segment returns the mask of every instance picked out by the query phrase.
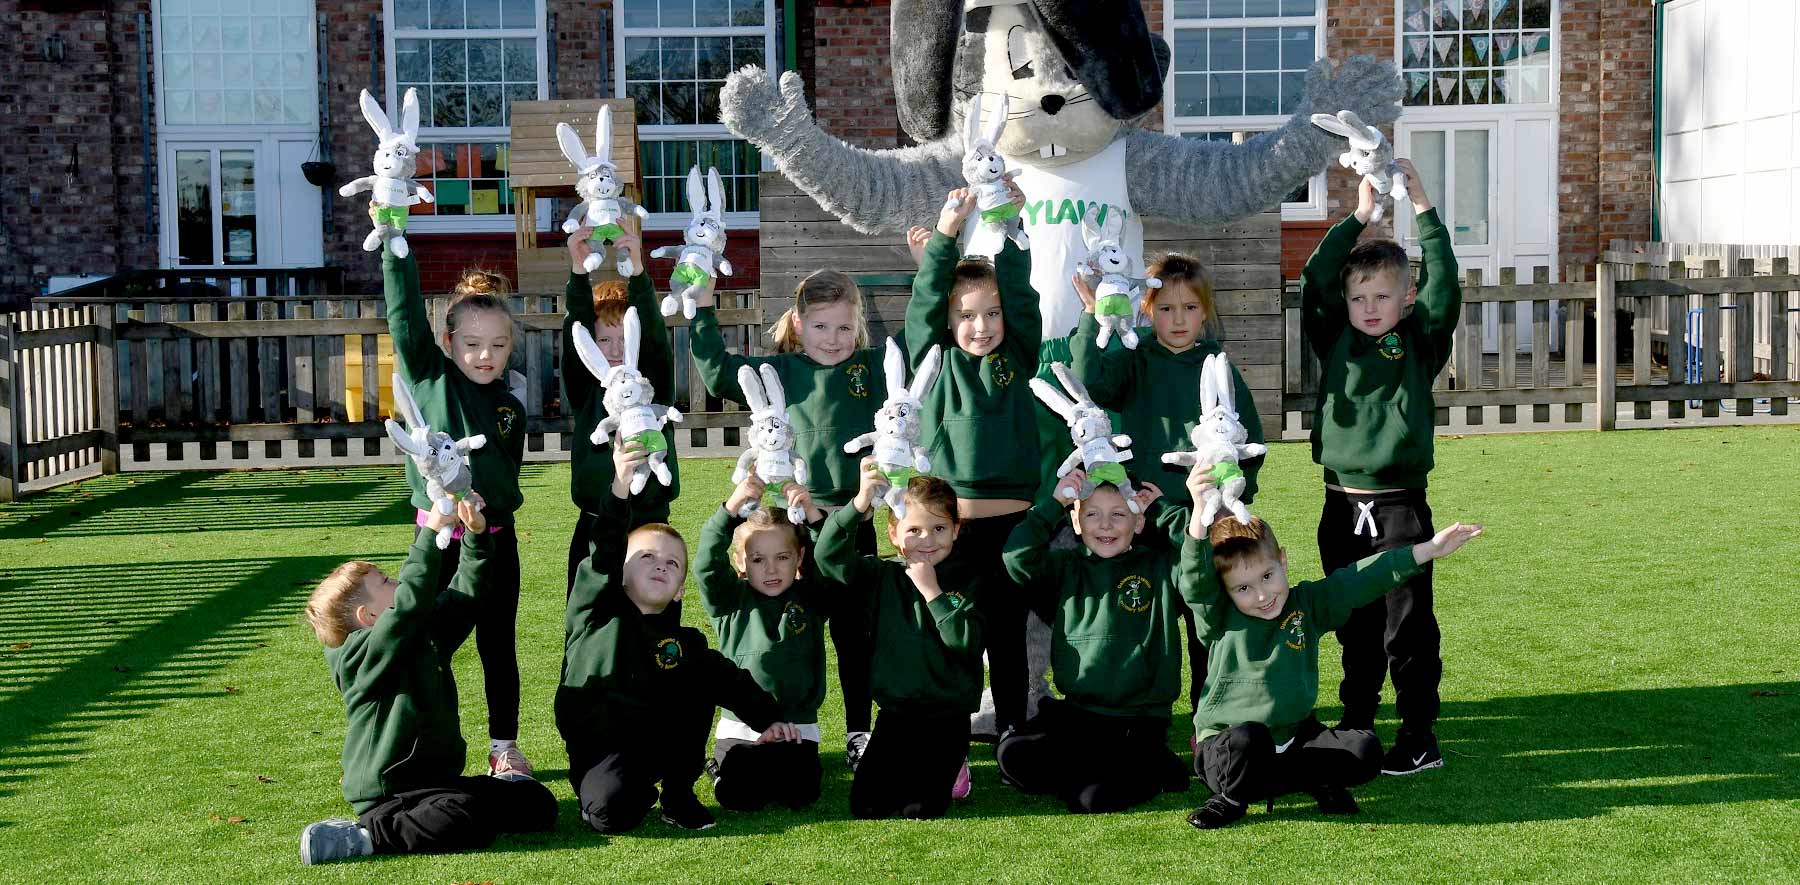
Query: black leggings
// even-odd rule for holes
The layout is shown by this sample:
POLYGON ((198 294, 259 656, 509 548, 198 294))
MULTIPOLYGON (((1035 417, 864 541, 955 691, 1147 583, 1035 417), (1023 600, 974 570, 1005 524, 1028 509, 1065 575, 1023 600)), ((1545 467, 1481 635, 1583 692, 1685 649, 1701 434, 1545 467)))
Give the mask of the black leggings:
POLYGON ((1352 787, 1369 782, 1379 774, 1382 754, 1381 742, 1370 729, 1327 729, 1313 717, 1297 725, 1291 743, 1284 752, 1278 754, 1269 728, 1261 723, 1244 723, 1200 741, 1195 767, 1211 791, 1241 803, 1270 799, 1296 792, 1310 792, 1324 786, 1352 787))
POLYGON ((883 709, 879 712, 871 738, 853 778, 850 801, 852 816, 859 819, 909 818, 928 819, 944 816, 951 800, 950 793, 962 765, 967 761, 969 742, 969 714, 958 710, 913 712, 883 709))
POLYGON ((994 701, 996 734, 1004 733, 1007 728, 1024 725, 1030 677, 1025 645, 1026 613, 1024 594, 1005 569, 1001 555, 1014 528, 1023 521, 1028 511, 968 520, 961 524, 951 555, 972 563, 974 579, 977 583, 973 597, 977 609, 983 616, 989 681, 994 701))
POLYGON ((1185 792, 1189 778, 1182 762, 1167 746, 1168 718, 1107 716, 1086 711, 1058 698, 1041 698, 1036 716, 996 748, 996 760, 1003 774, 1025 793, 1056 795, 1074 813, 1119 812, 1149 801, 1163 791, 1185 792))
MULTIPOLYGON (((871 626, 867 606, 856 604, 834 606, 828 623, 830 635, 837 660, 840 690, 843 697, 846 733, 871 731, 873 701, 871 692, 872 648, 871 626)), ((861 521, 855 540, 857 555, 874 556, 878 552, 873 519, 861 521)), ((833 587, 846 598, 860 598, 847 588, 833 587)))
MULTIPOLYGON (((486 583, 479 591, 480 611, 475 624, 476 645, 483 672, 483 685, 488 714, 488 734, 494 740, 516 740, 519 726, 520 680, 516 647, 516 624, 520 593, 520 564, 517 534, 511 525, 490 532, 494 550, 486 568, 486 583)), ((453 543, 440 552, 438 592, 448 588, 456 573, 461 551, 461 543, 453 543)), ((428 529, 419 526, 418 533, 428 533, 428 529)))
POLYGON ((359 825, 368 830, 376 854, 446 852, 485 848, 500 833, 544 832, 553 828, 558 810, 556 799, 549 789, 534 780, 510 781, 486 776, 457 777, 440 786, 413 790, 377 800, 377 804, 359 816, 359 825))
POLYGON ((756 811, 773 802, 795 810, 810 806, 820 795, 822 775, 818 743, 813 741, 758 743, 735 739, 716 739, 714 757, 718 764, 715 797, 721 807, 737 811, 756 811))

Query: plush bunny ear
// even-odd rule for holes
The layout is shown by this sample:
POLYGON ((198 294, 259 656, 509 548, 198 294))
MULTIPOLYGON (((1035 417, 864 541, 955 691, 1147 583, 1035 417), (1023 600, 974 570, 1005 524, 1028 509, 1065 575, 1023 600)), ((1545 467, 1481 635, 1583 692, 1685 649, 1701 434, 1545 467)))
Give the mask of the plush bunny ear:
POLYGON ((941 368, 942 354, 940 345, 933 345, 928 351, 918 367, 908 392, 912 399, 922 402, 925 393, 929 391, 937 377, 941 368))
POLYGON ((972 153, 982 136, 980 126, 982 119, 982 96, 978 91, 969 101, 965 114, 964 127, 964 153, 972 153))
POLYGON ((612 109, 610 105, 603 103, 597 117, 596 130, 595 157, 601 164, 609 163, 612 151, 612 109))
POLYGON ((565 122, 558 122, 556 129, 556 133, 559 146, 563 154, 578 170, 585 169, 589 164, 589 158, 579 136, 571 125, 565 122))
POLYGON ((757 367, 762 377, 764 393, 768 400, 769 411, 785 418, 787 408, 785 397, 785 392, 779 376, 772 365, 768 363, 764 363, 757 367))
POLYGON ((641 325, 636 306, 627 309, 623 319, 622 330, 624 338, 623 365, 635 371, 639 365, 638 361, 641 336, 641 325))
POLYGON ((389 118, 375 98, 368 90, 364 88, 360 95, 360 104, 363 115, 380 139, 384 141, 394 134, 389 118))
POLYGON ((1215 366, 1220 355, 1208 355, 1203 364, 1200 381, 1201 411, 1202 415, 1212 412, 1218 404, 1215 390, 1212 380, 1215 366))
POLYGON ((1093 405, 1093 401, 1086 388, 1065 363, 1053 362, 1051 368, 1053 374, 1067 391, 1083 406, 1093 405))
POLYGON ((904 352, 891 336, 886 343, 886 351, 884 357, 884 373, 889 397, 897 396, 899 392, 906 389, 906 365, 904 352))
POLYGON ((391 419, 386 419, 384 423, 385 430, 398 449, 409 455, 417 457, 422 457, 428 454, 401 426, 391 419))
POLYGON ((1083 241, 1088 251, 1092 252, 1103 238, 1103 232, 1094 220, 1094 216, 1098 212, 1090 205, 1090 212, 1081 214, 1081 232, 1083 241))
POLYGON ((415 142, 419 131, 421 110, 419 97, 416 88, 408 88, 403 98, 401 130, 398 134, 403 136, 408 142, 415 142))
POLYGON ((709 167, 707 174, 708 207, 707 212, 713 219, 723 225, 723 215, 725 211, 724 188, 721 175, 716 167, 709 167))
POLYGON ((393 393, 397 410, 405 422, 408 431, 428 427, 410 390, 410 386, 399 372, 394 372, 391 379, 393 393))
POLYGON ((686 197, 689 210, 696 216, 705 214, 707 209, 705 189, 700 169, 697 165, 691 167, 686 179, 686 197))
POLYGON ((769 408, 769 402, 756 369, 746 363, 738 368, 737 379, 745 398, 745 404, 750 406, 753 415, 766 412, 769 408))
POLYGON ((1231 369, 1229 359, 1224 353, 1216 355, 1211 366, 1211 380, 1215 403, 1220 407, 1235 414, 1235 393, 1231 380, 1231 369))
POLYGON ((577 356, 590 373, 604 385, 612 367, 594 340, 591 332, 585 323, 575 323, 572 327, 572 337, 577 356))
POLYGON ((1030 380, 1029 385, 1034 394, 1046 405, 1067 421, 1073 421, 1076 414, 1076 405, 1052 385, 1040 378, 1035 377, 1030 380))
POLYGON ((1006 124, 1008 115, 1008 104, 1007 97, 1003 94, 1000 99, 999 107, 994 111, 991 121, 983 129, 983 138, 990 144, 997 145, 1006 124))
POLYGON ((1321 129, 1344 138, 1351 138, 1361 135, 1361 128, 1348 125, 1336 115, 1324 113, 1316 113, 1311 115, 1310 120, 1312 124, 1321 129))

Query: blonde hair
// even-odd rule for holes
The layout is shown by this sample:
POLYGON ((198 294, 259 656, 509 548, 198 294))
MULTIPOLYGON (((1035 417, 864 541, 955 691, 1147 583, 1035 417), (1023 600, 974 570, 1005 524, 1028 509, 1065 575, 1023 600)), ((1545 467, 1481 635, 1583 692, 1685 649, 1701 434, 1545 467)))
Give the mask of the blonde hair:
POLYGON ((355 609, 366 600, 365 579, 378 571, 377 566, 369 561, 355 560, 341 564, 319 583, 309 598, 306 608, 307 619, 317 639, 328 648, 338 648, 357 627, 355 609))
POLYGON ((771 531, 781 533, 790 540, 796 553, 804 553, 801 539, 794 526, 786 520, 785 511, 769 507, 760 507, 748 516, 733 532, 728 557, 733 568, 740 577, 746 575, 746 561, 745 556, 748 540, 757 533, 771 531))
POLYGON ((591 284, 591 291, 593 308, 597 323, 610 326, 622 326, 624 315, 629 306, 627 288, 625 282, 618 280, 605 280, 591 284))
POLYGON ((516 321, 508 300, 509 285, 504 276, 483 268, 473 267, 465 270, 464 274, 452 291, 452 295, 445 317, 445 336, 453 335, 458 325, 460 317, 469 311, 497 311, 504 315, 509 325, 514 327, 514 338, 517 338, 516 321))
POLYGON ((1216 322, 1217 314, 1213 285, 1206 267, 1195 257, 1179 253, 1167 253, 1147 267, 1148 275, 1158 278, 1164 285, 1160 288, 1148 288, 1143 299, 1143 310, 1147 315, 1152 311, 1159 295, 1167 291, 1171 283, 1182 283, 1194 292, 1209 323, 1216 322))
POLYGON ((793 306, 781 314, 768 331, 777 352, 792 353, 802 351, 802 342, 797 328, 799 319, 815 307, 847 302, 852 305, 852 322, 856 330, 855 348, 860 349, 868 347, 869 337, 863 295, 853 278, 840 271, 821 269, 809 274, 796 287, 793 306))

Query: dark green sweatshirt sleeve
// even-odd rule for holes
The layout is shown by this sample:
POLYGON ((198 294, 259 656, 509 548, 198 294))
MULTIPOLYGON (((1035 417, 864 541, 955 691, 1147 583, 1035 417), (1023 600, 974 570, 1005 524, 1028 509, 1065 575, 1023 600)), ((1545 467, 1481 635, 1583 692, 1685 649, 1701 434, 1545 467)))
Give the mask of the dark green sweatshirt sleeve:
POLYGON ((738 369, 742 366, 756 367, 780 357, 748 357, 728 351, 724 344, 715 309, 711 307, 700 307, 690 327, 690 347, 701 380, 707 390, 715 396, 738 403, 745 403, 745 398, 737 380, 738 369))
POLYGON ((647 272, 641 272, 627 281, 628 305, 636 307, 641 327, 639 350, 639 369, 652 386, 658 402, 671 402, 674 385, 674 369, 671 339, 667 323, 661 313, 653 282, 647 272))
POLYGON ((732 533, 742 521, 721 506, 711 516, 703 526, 698 554, 695 558, 694 578, 707 616, 715 620, 735 611, 747 590, 746 584, 730 563, 729 554, 732 533))
POLYGON ((1008 238, 995 259, 997 286, 1002 307, 1005 333, 1003 345, 1009 348, 1025 367, 1025 374, 1037 373, 1040 345, 1043 335, 1039 296, 1030 281, 1031 259, 1008 238))
POLYGON ((1192 512, 1191 507, 1166 503, 1165 499, 1152 504, 1146 515, 1146 526, 1140 537, 1150 548, 1177 551, 1183 546, 1192 512))
POLYGON ((1311 347, 1318 359, 1325 359, 1336 340, 1347 329, 1348 317, 1339 277, 1348 256, 1366 226, 1351 214, 1331 228, 1302 269, 1302 324, 1311 347))
POLYGON ((703 682, 712 691, 712 705, 729 709, 742 722, 759 733, 781 719, 781 709, 775 698, 759 685, 749 671, 739 667, 716 650, 708 648, 698 657, 704 671, 703 682))
POLYGON ((814 554, 819 572, 826 579, 848 587, 866 586, 860 582, 877 580, 870 561, 856 551, 855 535, 866 516, 856 510, 854 506, 846 505, 830 516, 819 531, 814 554))
MULTIPOLYGON (((940 638, 948 649, 956 652, 979 653, 983 646, 981 618, 967 597, 942 593, 927 605, 940 638)), ((911 579, 906 579, 909 586, 911 579)))
POLYGON ((1424 569, 1413 560, 1413 545, 1406 545, 1371 556, 1335 571, 1313 586, 1317 588, 1312 602, 1317 629, 1322 632, 1336 629, 1344 624, 1354 610, 1371 602, 1404 583, 1424 569))
MULTIPOLYGON (((908 302, 905 325, 905 343, 909 366, 917 366, 931 346, 938 345, 948 349, 956 346, 949 330, 949 303, 956 265, 960 258, 960 249, 956 239, 938 232, 927 243, 920 260, 919 270, 914 278, 912 295, 908 302)), ((1006 320, 1008 325, 1007 336, 1011 337, 1011 319, 1008 313, 1006 320)))
POLYGON ((445 371, 446 357, 434 338, 425 302, 420 290, 417 265, 413 255, 397 259, 384 244, 382 263, 388 328, 393 342, 397 368, 408 382, 414 384, 436 377, 445 371))
MULTIPOLYGON (((1264 429, 1252 394, 1236 364, 1232 363, 1229 367, 1231 372, 1235 400, 1240 422, 1246 427, 1248 443, 1265 444, 1266 440, 1264 429)), ((1245 472, 1246 487, 1240 499, 1247 504, 1253 503, 1258 489, 1258 475, 1266 455, 1241 460, 1239 467, 1245 472)))
POLYGON ((1176 589, 1194 614, 1196 631, 1201 640, 1210 644, 1222 635, 1226 617, 1233 605, 1214 570, 1211 545, 1208 541, 1185 536, 1176 570, 1176 589))
POLYGON ((397 577, 398 586, 393 606, 377 618, 364 645, 367 650, 364 666, 358 671, 361 679, 375 679, 396 660, 415 651, 413 639, 428 635, 435 609, 440 555, 435 546, 434 533, 419 530, 397 577))
POLYGON ((585 324, 591 331, 597 317, 592 304, 592 293, 589 274, 571 273, 565 288, 565 318, 563 326, 561 378, 565 400, 563 413, 573 415, 590 404, 600 389, 599 383, 579 360, 574 348, 573 328, 585 324))
POLYGON ((1138 351, 1126 348, 1118 341, 1103 350, 1096 341, 1100 326, 1091 311, 1082 314, 1075 332, 1070 336, 1071 367, 1097 404, 1108 409, 1119 411, 1129 404, 1138 386, 1143 363, 1138 351))
POLYGON ((566 635, 575 633, 611 593, 623 595, 622 570, 630 512, 629 501, 617 497, 609 490, 601 498, 601 505, 590 535, 595 548, 591 557, 578 565, 577 572, 567 603, 565 623, 566 635))
POLYGON ((1012 579, 1024 594, 1027 606, 1050 622, 1050 611, 1056 603, 1055 596, 1064 556, 1049 550, 1049 542, 1060 526, 1067 523, 1067 512, 1058 500, 1046 496, 1027 512, 1026 517, 1017 524, 1010 534, 1002 554, 1002 561, 1012 579))
POLYGON ((466 640, 479 613, 482 589, 490 578, 487 573, 493 552, 493 539, 490 531, 474 532, 465 530, 462 535, 456 573, 449 587, 438 595, 433 624, 433 636, 440 658, 448 662, 461 643, 466 640))
POLYGON ((1416 223, 1419 230, 1422 266, 1414 312, 1433 349, 1433 374, 1441 370, 1451 354, 1453 336, 1462 305, 1457 265, 1449 232, 1434 208, 1418 215, 1416 223))

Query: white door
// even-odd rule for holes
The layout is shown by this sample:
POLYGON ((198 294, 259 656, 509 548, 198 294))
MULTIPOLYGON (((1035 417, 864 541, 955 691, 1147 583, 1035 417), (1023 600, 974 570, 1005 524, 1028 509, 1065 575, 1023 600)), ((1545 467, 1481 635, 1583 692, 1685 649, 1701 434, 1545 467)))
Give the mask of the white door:
POLYGON ((260 265, 265 250, 258 245, 263 226, 258 218, 259 150, 258 142, 165 142, 162 181, 166 183, 163 220, 165 264, 174 268, 252 267, 260 265))

